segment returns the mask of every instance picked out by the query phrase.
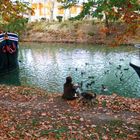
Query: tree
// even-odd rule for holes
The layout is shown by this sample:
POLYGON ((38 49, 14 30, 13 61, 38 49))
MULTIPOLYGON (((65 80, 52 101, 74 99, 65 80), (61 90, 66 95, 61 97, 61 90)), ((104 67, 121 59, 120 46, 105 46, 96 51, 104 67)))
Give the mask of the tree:
POLYGON ((53 21, 54 13, 55 4, 55 0, 50 0, 51 2, 50 12, 51 12, 50 20, 53 21))
POLYGON ((24 16, 25 15, 29 13, 27 12, 33 12, 31 8, 29 8, 29 6, 21 2, 17 1, 13 2, 10 0, 1 0, 0 3, 0 30, 3 31, 7 31, 18 32, 18 33, 22 30, 23 30, 27 21, 26 17, 25 19, 24 16))
POLYGON ((96 6, 96 7, 95 11, 92 12, 92 16, 95 17, 102 19, 104 18, 105 20, 105 25, 106 29, 109 29, 107 30, 109 33, 110 29, 109 22, 118 21, 118 20, 123 22, 127 24, 128 26, 129 24, 131 28, 133 26, 130 24, 135 24, 135 21, 139 19, 140 13, 137 12, 140 10, 140 6, 138 2, 138 0, 97 0, 99 1, 94 1, 94 2, 96 6))
POLYGON ((121 38, 119 34, 115 37, 119 38, 120 43, 127 36, 134 34, 136 30, 139 26, 140 12, 140 2, 137 0, 88 0, 87 2, 83 3, 83 9, 79 15, 74 18, 79 20, 82 19, 86 16, 89 15, 93 17, 95 17, 100 20, 103 20, 105 24, 104 30, 101 31, 107 32, 106 33, 107 37, 110 33, 111 32, 110 23, 118 21, 123 23, 126 25, 126 29, 123 33, 122 31, 121 38))
POLYGON ((64 19, 65 17, 66 9, 69 9, 69 17, 70 15, 70 8, 76 4, 77 4, 78 1, 76 0, 56 0, 61 3, 62 3, 62 4, 61 8, 65 10, 64 15, 64 19))

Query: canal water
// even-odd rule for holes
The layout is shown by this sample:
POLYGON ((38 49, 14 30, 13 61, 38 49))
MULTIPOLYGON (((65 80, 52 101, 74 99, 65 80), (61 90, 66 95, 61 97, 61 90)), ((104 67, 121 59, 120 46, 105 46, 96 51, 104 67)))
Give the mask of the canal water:
POLYGON ((123 96, 130 97, 140 97, 140 80, 138 76, 133 69, 129 65, 130 60, 133 55, 133 51, 137 50, 132 46, 124 46, 113 48, 100 45, 100 46, 91 45, 83 44, 58 44, 36 43, 24 43, 20 44, 19 51, 19 70, 16 70, 9 73, 0 75, 0 84, 17 85, 23 85, 39 87, 44 89, 50 92, 63 92, 63 85, 67 76, 72 76, 73 80, 73 83, 77 83, 81 84, 83 91, 90 91, 94 92, 98 94, 109 94, 116 93, 123 96), (102 90, 102 85, 106 86, 106 90, 102 90))

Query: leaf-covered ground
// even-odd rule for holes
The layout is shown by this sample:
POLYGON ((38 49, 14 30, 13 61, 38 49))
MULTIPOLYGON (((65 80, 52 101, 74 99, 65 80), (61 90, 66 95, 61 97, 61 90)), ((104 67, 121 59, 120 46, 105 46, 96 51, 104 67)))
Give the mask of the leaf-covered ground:
POLYGON ((53 140, 57 139, 64 140, 124 140, 140 140, 140 99, 133 99, 121 97, 115 94, 108 96, 102 95, 98 95, 95 105, 91 106, 84 104, 80 103, 76 100, 77 101, 66 101, 61 98, 61 94, 51 94, 44 91, 40 89, 27 87, 13 87, 1 85, 0 88, 0 140, 53 140))

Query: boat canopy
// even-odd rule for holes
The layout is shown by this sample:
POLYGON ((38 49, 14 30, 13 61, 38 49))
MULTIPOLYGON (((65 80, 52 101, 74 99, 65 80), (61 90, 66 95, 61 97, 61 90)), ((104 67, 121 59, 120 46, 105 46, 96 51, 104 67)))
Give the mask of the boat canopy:
POLYGON ((7 34, 9 39, 10 40, 18 42, 19 40, 18 35, 14 33, 7 32, 7 33, 1 33, 0 36, 0 42, 4 41, 4 38, 5 34, 7 34))

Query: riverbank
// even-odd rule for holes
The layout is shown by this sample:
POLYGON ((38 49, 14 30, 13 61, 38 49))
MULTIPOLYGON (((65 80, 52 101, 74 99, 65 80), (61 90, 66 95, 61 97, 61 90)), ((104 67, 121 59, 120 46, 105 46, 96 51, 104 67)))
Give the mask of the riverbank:
POLYGON ((109 96, 103 95, 98 95, 96 104, 94 106, 90 106, 84 105, 75 101, 66 101, 61 98, 62 93, 54 93, 52 94, 48 92, 38 88, 25 87, 21 86, 10 86, 0 85, 0 122, 0 139, 6 139, 10 140, 17 139, 32 139, 36 140, 46 139, 50 140, 55 139, 67 140, 76 139, 85 140, 90 140, 94 139, 96 140, 100 139, 107 140, 125 139, 129 140, 134 139, 140 139, 140 99, 130 98, 126 98, 113 94, 109 96))
MULTIPOLYGON (((83 43, 98 44, 102 44, 107 45, 113 43, 114 43, 115 34, 117 33, 120 34, 127 28, 123 25, 121 25, 118 23, 115 25, 110 28, 112 28, 111 35, 107 37, 106 34, 104 27, 104 24, 99 22, 99 23, 92 21, 66 21, 61 23, 57 22, 50 23, 48 22, 37 22, 29 23, 26 30, 24 34, 22 34, 21 39, 22 42, 38 42, 65 43, 83 43)), ((128 34, 127 36, 123 42, 123 44, 128 45, 132 45, 136 44, 140 42, 140 36, 139 38, 140 31, 139 27, 135 35, 131 36, 131 38, 128 34)))

